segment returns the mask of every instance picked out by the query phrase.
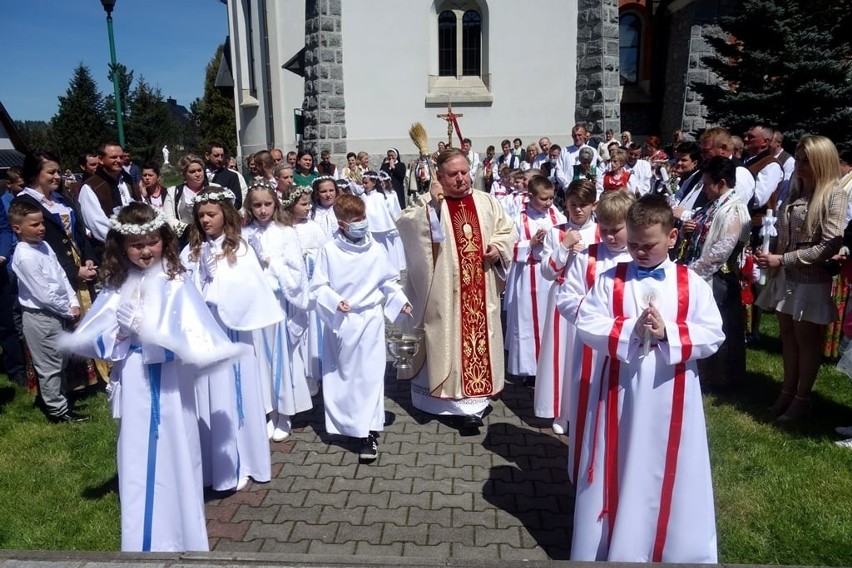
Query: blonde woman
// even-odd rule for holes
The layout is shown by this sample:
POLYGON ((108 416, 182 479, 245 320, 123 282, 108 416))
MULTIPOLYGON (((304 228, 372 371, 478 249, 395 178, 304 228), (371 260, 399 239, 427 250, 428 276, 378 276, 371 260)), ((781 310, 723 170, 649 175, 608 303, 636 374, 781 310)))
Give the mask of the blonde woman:
POLYGON ((824 327, 839 317, 831 298, 832 277, 824 268, 825 261, 837 254, 842 244, 848 197, 839 185, 840 170, 838 152, 831 140, 822 136, 805 135, 799 141, 795 154, 796 162, 790 194, 779 212, 778 240, 773 253, 757 253, 758 264, 763 268, 781 269, 756 301, 761 308, 777 310, 782 342, 784 377, 781 393, 772 409, 782 422, 797 421, 810 413, 811 393, 821 362, 824 327))
POLYGON ((205 169, 205 162, 198 156, 189 153, 180 159, 178 166, 182 173, 184 182, 175 186, 167 188, 163 206, 163 212, 167 221, 181 240, 181 244, 185 243, 184 231, 193 222, 193 198, 199 194, 209 184, 205 169))

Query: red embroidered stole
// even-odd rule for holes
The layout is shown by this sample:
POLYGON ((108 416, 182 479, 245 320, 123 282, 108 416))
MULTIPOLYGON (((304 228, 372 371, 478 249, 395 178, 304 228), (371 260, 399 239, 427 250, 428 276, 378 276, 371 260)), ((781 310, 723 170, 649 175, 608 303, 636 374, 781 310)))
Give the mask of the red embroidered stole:
POLYGON ((456 257, 458 265, 460 290, 461 383, 463 395, 467 397, 487 396, 493 393, 494 387, 490 357, 489 335, 485 275, 483 260, 485 246, 473 196, 468 195, 459 199, 449 198, 445 200, 450 217, 450 224, 456 248, 456 257))

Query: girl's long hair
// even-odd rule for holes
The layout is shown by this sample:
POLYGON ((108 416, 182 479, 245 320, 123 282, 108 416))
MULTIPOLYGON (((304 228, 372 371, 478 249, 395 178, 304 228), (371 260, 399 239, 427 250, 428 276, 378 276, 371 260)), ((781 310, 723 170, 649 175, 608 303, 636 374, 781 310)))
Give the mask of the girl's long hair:
MULTIPOLYGON (((126 281, 128 272, 133 266, 126 254, 126 244, 131 235, 125 235, 111 228, 106 235, 104 252, 100 268, 100 276, 105 287, 118 288, 126 281)), ((165 270, 169 279, 173 279, 185 270, 180 260, 177 248, 177 238, 168 223, 164 223, 157 231, 162 241, 162 257, 165 261, 165 270)), ((132 202, 121 209, 117 215, 117 220, 123 224, 143 225, 154 220, 157 215, 156 210, 148 204, 137 202, 132 202)))
MULTIPOLYGON (((813 234, 824 217, 828 203, 828 197, 830 192, 837 187, 840 176, 839 155, 833 142, 828 138, 823 136, 806 134, 800 138, 797 147, 797 151, 803 151, 813 173, 813 193, 810 199, 806 216, 806 224, 809 234, 813 234)), ((794 178, 792 183, 790 203, 802 195, 804 189, 798 176, 794 173, 794 178)))
MULTIPOLYGON (((236 254, 239 248, 241 240, 241 219, 239 213, 232 202, 226 198, 214 201, 196 201, 193 206, 193 222, 190 228, 190 237, 189 241, 190 251, 190 260, 197 261, 200 257, 202 244, 206 241, 206 236, 198 218, 198 211, 201 205, 208 204, 218 205, 222 211, 224 218, 224 239, 222 250, 229 263, 236 263, 236 254)), ((198 197, 212 193, 218 193, 224 191, 223 187, 216 185, 210 185, 200 192, 198 197)))
POLYGON ((283 216, 283 212, 277 192, 267 183, 262 183, 253 183, 249 185, 243 203, 243 210, 252 222, 257 221, 251 208, 253 201, 252 196, 262 192, 266 192, 272 197, 274 205, 274 211, 271 219, 273 223, 287 224, 283 216))

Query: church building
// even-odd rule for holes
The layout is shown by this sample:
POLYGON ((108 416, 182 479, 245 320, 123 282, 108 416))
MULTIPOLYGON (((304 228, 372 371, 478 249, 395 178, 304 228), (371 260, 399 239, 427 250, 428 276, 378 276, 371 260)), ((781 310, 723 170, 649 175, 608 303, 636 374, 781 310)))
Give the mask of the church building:
MULTIPOLYGON (((505 138, 521 138, 525 145, 547 135, 555 144, 570 145, 573 124, 584 121, 600 139, 606 130, 630 130, 637 140, 654 133, 667 140, 675 128, 690 132, 704 129, 704 110, 690 84, 714 80, 700 61, 710 51, 703 35, 713 31, 713 21, 727 10, 731 0, 345 0, 227 0, 229 24, 229 59, 238 133, 238 156, 273 147, 331 151, 337 160, 350 151, 384 155, 389 147, 411 156, 416 151, 406 132, 414 121, 425 125, 432 149, 448 137, 448 107, 458 118, 458 129, 479 152, 505 138)), ((460 145, 453 127, 453 145, 460 145)))

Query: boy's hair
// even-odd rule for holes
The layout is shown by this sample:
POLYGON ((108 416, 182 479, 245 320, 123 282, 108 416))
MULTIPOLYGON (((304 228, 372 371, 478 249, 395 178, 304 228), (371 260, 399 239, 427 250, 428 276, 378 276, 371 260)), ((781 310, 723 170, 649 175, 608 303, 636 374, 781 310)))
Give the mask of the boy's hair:
POLYGON ((21 182, 25 181, 21 169, 18 167, 14 166, 7 169, 6 175, 7 183, 21 182))
POLYGON ((19 199, 14 199, 10 205, 7 215, 9 222, 12 225, 20 224, 30 214, 43 212, 40 206, 35 205, 27 200, 19 199))
POLYGON ((662 225, 664 230, 668 232, 674 228, 675 220, 671 206, 665 196, 657 194, 646 194, 637 200, 628 210, 626 221, 628 226, 636 228, 647 228, 658 224, 662 225))
POLYGON ((363 200, 359 197, 349 194, 341 194, 336 200, 333 207, 334 213, 338 220, 346 222, 361 216, 366 215, 366 206, 363 200))
POLYGON ((610 226, 618 225, 626 220, 628 211, 636 200, 635 195, 629 191, 605 191, 595 209, 595 215, 598 222, 605 225, 610 226))
POLYGON ((539 192, 548 189, 554 190, 554 184, 547 178, 541 175, 534 175, 529 181, 527 185, 529 193, 533 196, 538 196, 539 192))
MULTIPOLYGON (((132 236, 123 234, 114 229, 110 229, 106 236, 103 256, 99 269, 102 281, 105 286, 113 288, 118 288, 126 281, 128 271, 132 265, 126 254, 126 243, 132 236)), ((166 273, 169 279, 173 279, 185 270, 179 258, 178 245, 178 239, 168 223, 163 223, 156 231, 162 240, 162 257, 166 262, 166 273)), ((152 221, 157 217, 157 211, 149 205, 141 202, 132 202, 121 209, 116 216, 117 221, 122 224, 143 225, 152 221)))
POLYGON ((565 192, 565 200, 573 196, 577 198, 583 206, 584 205, 594 204, 597 198, 597 192, 593 181, 586 179, 579 179, 571 182, 565 192))
POLYGON ((353 152, 348 152, 346 156, 347 160, 350 158, 356 158, 357 160, 357 154, 353 152))

